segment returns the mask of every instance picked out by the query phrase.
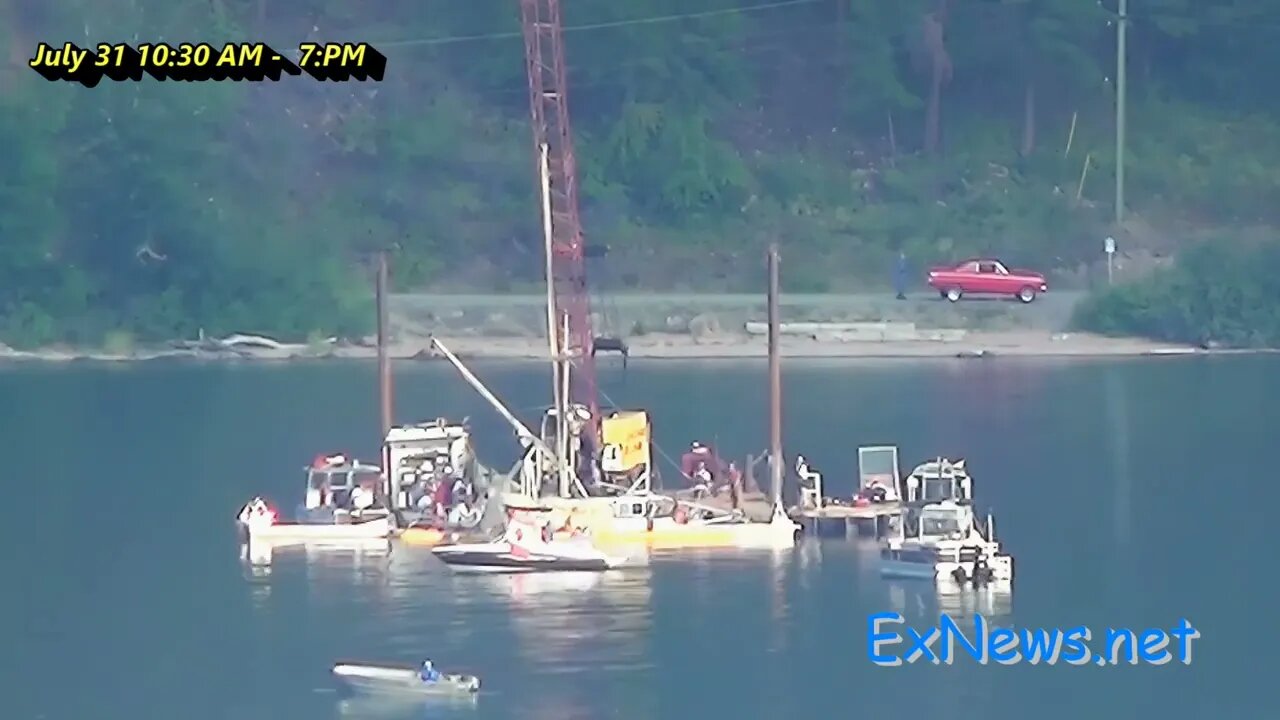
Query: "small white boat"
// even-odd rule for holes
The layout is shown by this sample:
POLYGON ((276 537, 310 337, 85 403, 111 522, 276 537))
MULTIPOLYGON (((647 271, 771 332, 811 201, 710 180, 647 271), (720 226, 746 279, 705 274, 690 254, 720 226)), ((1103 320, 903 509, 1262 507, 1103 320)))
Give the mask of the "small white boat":
POLYGON ((493 542, 441 545, 432 549, 433 554, 452 569, 461 572, 536 572, 559 571, 579 572, 588 571, 603 571, 623 566, 627 560, 610 556, 597 548, 585 537, 549 541, 542 538, 539 529, 514 522, 507 529, 501 539, 493 542))
POLYGON ((422 680, 420 669, 406 666, 340 663, 333 666, 332 673, 336 681, 348 691, 371 693, 392 693, 418 695, 467 695, 477 693, 480 688, 480 680, 477 676, 458 674, 440 674, 438 679, 431 681, 422 680))
POLYGON ((272 509, 260 498, 256 498, 243 507, 237 518, 237 523, 247 542, 266 541, 304 543, 319 542, 330 544, 352 541, 363 542, 370 540, 390 538, 393 528, 390 518, 384 513, 378 513, 367 516, 357 512, 341 513, 331 522, 285 522, 280 520, 276 511, 272 509))
POLYGON ((970 506, 948 500, 927 505, 912 513, 913 531, 908 537, 905 522, 900 528, 900 536, 890 538, 882 548, 878 562, 879 572, 883 578, 931 580, 939 583, 970 584, 981 586, 1011 582, 1013 577, 1013 558, 1001 550, 1000 543, 995 540, 990 516, 988 515, 986 533, 979 529, 970 506))

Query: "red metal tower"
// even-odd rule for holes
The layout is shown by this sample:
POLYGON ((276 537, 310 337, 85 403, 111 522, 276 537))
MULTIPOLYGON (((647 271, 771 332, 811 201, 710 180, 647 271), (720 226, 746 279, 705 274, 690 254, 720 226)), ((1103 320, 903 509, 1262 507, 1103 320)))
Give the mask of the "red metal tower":
MULTIPOLYGON (((551 279, 556 318, 567 318, 568 336, 562 340, 573 358, 570 389, 572 401, 587 406, 592 414, 592 430, 599 419, 590 303, 585 270, 584 240, 578 210, 576 166, 570 126, 567 95, 567 77, 559 0, 520 0, 525 47, 534 145, 535 167, 541 172, 541 146, 548 146, 552 227, 551 279)), ((553 328, 552 332, 562 333, 564 328, 553 328)))

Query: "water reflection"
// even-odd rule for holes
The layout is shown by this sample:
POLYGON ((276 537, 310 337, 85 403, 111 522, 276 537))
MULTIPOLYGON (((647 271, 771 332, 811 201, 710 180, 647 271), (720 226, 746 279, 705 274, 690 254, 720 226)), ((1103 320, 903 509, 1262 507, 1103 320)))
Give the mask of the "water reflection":
POLYGON ((1129 430, 1130 422, 1129 405, 1125 386, 1119 375, 1120 369, 1114 365, 1104 372, 1104 389, 1107 419, 1108 448, 1110 456, 1111 481, 1115 492, 1113 503, 1113 524, 1115 544, 1119 547, 1128 547, 1130 540, 1132 517, 1132 478, 1129 460, 1130 452, 1129 430))
POLYGON ((348 718, 352 720, 382 720, 418 718, 436 718, 456 716, 460 717, 469 716, 479 703, 478 695, 460 696, 448 696, 425 698, 410 698, 392 695, 368 695, 342 699, 337 704, 337 713, 340 718, 348 718))
POLYGON ((768 565, 769 569, 768 576, 770 600, 770 652, 784 652, 788 645, 789 630, 785 622, 788 612, 788 590, 786 581, 787 567, 790 563, 794 553, 793 549, 774 549, 769 552, 768 565))
POLYGON ((310 558, 356 557, 362 560, 374 556, 386 556, 391 550, 390 540, 382 539, 368 539, 330 542, 310 542, 304 543, 255 539, 241 545, 241 560, 254 568, 268 568, 275 560, 277 553, 300 555, 310 558))
POLYGON ((930 583, 888 582, 887 586, 889 607, 907 617, 933 622, 944 613, 957 620, 970 619, 979 614, 989 619, 1012 615, 1012 588, 999 586, 980 588, 949 586, 936 586, 930 583))
POLYGON ((524 655, 538 666, 558 674, 577 672, 589 667, 633 669, 644 665, 645 647, 643 640, 651 625, 649 571, 636 569, 593 573, 560 573, 457 575, 453 577, 453 593, 458 602, 465 605, 484 602, 496 596, 509 608, 510 623, 518 638, 524 655))
POLYGON ((386 540, 367 540, 355 543, 347 542, 339 544, 291 543, 256 540, 240 546, 240 557, 250 589, 251 602, 259 609, 265 609, 272 595, 278 572, 283 572, 286 583, 292 570, 300 568, 309 581, 323 583, 330 580, 368 585, 371 578, 376 586, 383 586, 392 545, 386 540))

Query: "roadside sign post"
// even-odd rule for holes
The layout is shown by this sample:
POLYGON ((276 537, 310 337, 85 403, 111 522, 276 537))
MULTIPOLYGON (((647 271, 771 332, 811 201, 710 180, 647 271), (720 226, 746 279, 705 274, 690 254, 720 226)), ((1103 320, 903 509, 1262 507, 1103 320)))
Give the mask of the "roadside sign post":
POLYGON ((1108 284, 1113 285, 1114 265, 1114 257, 1116 250, 1116 245, 1114 237, 1108 236, 1104 242, 1104 251, 1107 257, 1107 266, 1108 284))

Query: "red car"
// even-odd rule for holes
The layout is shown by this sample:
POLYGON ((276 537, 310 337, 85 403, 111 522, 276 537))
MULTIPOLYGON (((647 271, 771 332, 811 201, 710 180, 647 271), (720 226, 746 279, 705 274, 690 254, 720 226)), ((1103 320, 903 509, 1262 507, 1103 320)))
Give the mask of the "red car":
POLYGON ((1024 303, 1031 303, 1038 294, 1047 291, 1047 282, 1042 274, 1025 270, 1010 270, 1000 261, 989 259, 971 259, 952 267, 938 267, 929 271, 927 283, 951 302, 957 302, 964 294, 1014 296, 1024 303))

